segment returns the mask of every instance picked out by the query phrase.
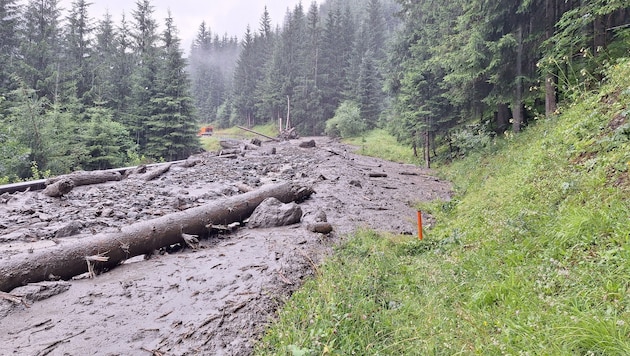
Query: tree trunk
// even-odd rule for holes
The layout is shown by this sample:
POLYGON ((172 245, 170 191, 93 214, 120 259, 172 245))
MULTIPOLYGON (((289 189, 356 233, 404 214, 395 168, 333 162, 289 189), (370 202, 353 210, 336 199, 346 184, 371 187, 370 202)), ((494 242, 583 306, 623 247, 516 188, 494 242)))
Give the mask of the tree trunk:
MULTIPOLYGON (((556 79, 551 69, 548 69, 545 80, 545 114, 547 118, 554 114, 557 109, 557 95, 556 90, 557 86, 556 79)), ((545 38, 550 39, 553 35, 554 28, 556 21, 558 11, 556 1, 546 0, 545 21, 545 38)))
POLYGON ((148 172, 141 176, 139 178, 145 181, 150 181, 157 178, 158 177, 170 170, 172 164, 169 163, 162 166, 157 167, 153 170, 148 172))
POLYGON ((555 78, 552 73, 547 73, 545 84, 545 111, 546 117, 549 117, 555 113, 557 109, 556 84, 555 78))
POLYGON ((46 181, 46 185, 49 186, 61 180, 68 179, 72 180, 75 187, 77 186, 97 184, 104 183, 110 181, 119 181, 123 178, 119 171, 113 171, 79 171, 64 175, 50 178, 46 181))
POLYGON ((496 120, 496 132, 499 134, 504 132, 508 127, 510 115, 510 112, 508 104, 503 103, 497 105, 496 120))
POLYGON ((522 72, 523 50, 523 25, 519 24, 516 35, 518 44, 517 46, 515 78, 515 86, 514 101, 512 109, 513 115, 513 131, 518 133, 521 129, 521 126, 523 122, 523 95, 522 72))
POLYGON ((295 186, 287 182, 263 187, 253 191, 154 219, 133 224, 123 228, 119 232, 98 234, 51 248, 29 253, 13 256, 9 259, 0 261, 0 291, 9 291, 24 284, 55 278, 68 279, 79 274, 87 272, 89 268, 96 267, 100 269, 114 267, 124 260, 137 255, 148 254, 159 248, 183 242, 182 234, 206 236, 208 232, 208 225, 218 224, 225 225, 247 218, 265 198, 274 197, 285 203, 292 201, 301 201, 312 194, 312 189, 295 186))
POLYGON ((430 135, 429 131, 425 131, 424 138, 424 150, 425 166, 426 168, 430 168, 431 161, 430 154, 430 135))
POLYGON ((417 131, 413 131, 412 136, 412 141, 413 155, 414 157, 418 157, 417 139, 417 131))

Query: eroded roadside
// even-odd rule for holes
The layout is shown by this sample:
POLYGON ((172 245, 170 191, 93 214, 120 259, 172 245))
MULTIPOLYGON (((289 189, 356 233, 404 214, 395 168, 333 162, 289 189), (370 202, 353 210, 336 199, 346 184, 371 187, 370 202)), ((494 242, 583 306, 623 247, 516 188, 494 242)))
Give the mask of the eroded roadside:
POLYGON ((203 204, 219 197, 238 194, 243 184, 252 188, 272 182, 289 181, 313 187, 316 193, 300 204, 304 214, 302 223, 284 227, 261 229, 238 228, 233 234, 220 235, 201 241, 201 248, 158 253, 147 259, 137 257, 110 271, 92 279, 84 278, 67 282, 47 282, 28 286, 32 299, 52 291, 52 296, 32 303, 29 307, 6 300, 0 300, 0 353, 27 355, 64 354, 114 354, 245 355, 251 352, 253 343, 284 300, 312 274, 315 266, 331 251, 331 247, 351 231, 364 227, 397 233, 415 233, 414 202, 450 198, 450 185, 432 176, 430 171, 353 154, 348 147, 326 138, 315 138, 316 148, 302 148, 297 145, 304 140, 279 143, 265 143, 262 147, 231 159, 202 155, 199 164, 188 168, 173 168, 154 181, 126 180, 76 188, 62 198, 48 198, 37 192, 17 193, 0 197, 0 260, 29 249, 38 249, 55 244, 57 239, 70 239, 81 234, 112 231, 139 220, 146 220, 203 204), (334 228, 333 233, 325 235, 308 231, 305 224, 323 213, 334 228))

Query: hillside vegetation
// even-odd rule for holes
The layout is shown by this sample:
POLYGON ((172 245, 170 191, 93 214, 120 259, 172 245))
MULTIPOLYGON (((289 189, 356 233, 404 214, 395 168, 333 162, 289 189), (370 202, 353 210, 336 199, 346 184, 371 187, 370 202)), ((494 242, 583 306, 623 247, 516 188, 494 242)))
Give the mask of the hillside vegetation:
POLYGON ((370 231, 359 231, 339 247, 335 255, 319 269, 317 278, 310 281, 287 302, 277 321, 259 344, 258 354, 320 355, 333 354, 427 355, 478 354, 549 355, 630 355, 630 176, 630 125, 627 116, 630 111, 630 61, 624 60, 608 69, 608 78, 597 92, 585 93, 571 105, 565 106, 557 117, 539 121, 517 136, 508 135, 497 140, 483 150, 441 169, 441 173, 455 184, 456 195, 451 202, 435 202, 420 207, 435 217, 437 223, 427 228, 423 242, 409 236, 393 236, 370 231))

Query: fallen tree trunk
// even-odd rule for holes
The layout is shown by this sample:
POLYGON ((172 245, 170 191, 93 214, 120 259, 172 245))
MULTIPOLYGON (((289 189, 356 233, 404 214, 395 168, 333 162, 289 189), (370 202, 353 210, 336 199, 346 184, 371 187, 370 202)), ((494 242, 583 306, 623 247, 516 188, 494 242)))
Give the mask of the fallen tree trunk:
POLYGON ((150 171, 139 177, 142 180, 146 181, 150 181, 157 178, 158 177, 170 170, 172 164, 169 163, 150 171))
POLYGON ((110 181, 119 181, 123 178, 119 171, 79 171, 64 175, 50 178, 46 182, 47 186, 51 185, 61 180, 69 179, 73 182, 75 187, 84 185, 88 185, 104 183, 110 181))
POLYGON ((30 253, 12 256, 6 260, 0 260, 0 291, 9 291, 24 284, 56 278, 68 279, 96 268, 112 268, 130 257, 151 253, 157 249, 184 241, 182 234, 205 236, 212 225, 226 225, 247 218, 264 199, 274 197, 285 203, 304 200, 314 192, 308 188, 295 186, 289 183, 281 183, 262 187, 257 190, 209 203, 204 205, 151 220, 139 222, 123 228, 118 232, 97 234, 68 243, 30 253))
POLYGON ((245 131, 250 132, 263 137, 269 139, 273 141, 279 142, 280 141, 276 138, 268 136, 250 129, 240 126, 237 125, 237 129, 238 128, 245 131))

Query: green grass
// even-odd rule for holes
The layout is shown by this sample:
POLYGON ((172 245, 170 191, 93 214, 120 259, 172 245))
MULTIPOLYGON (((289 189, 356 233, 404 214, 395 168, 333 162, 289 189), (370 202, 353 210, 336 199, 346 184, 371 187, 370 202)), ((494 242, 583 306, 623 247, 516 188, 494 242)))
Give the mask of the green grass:
POLYGON ((390 161, 402 163, 420 163, 422 158, 422 152, 420 147, 419 157, 414 157, 411 147, 397 143, 396 138, 383 129, 376 129, 367 132, 363 136, 354 138, 344 139, 343 142, 353 146, 358 147, 356 153, 367 156, 383 158, 390 161))
MULTIPOLYGON (((215 129, 212 136, 201 137, 200 140, 204 149, 208 151, 219 151, 221 148, 218 142, 223 139, 231 139, 248 140, 254 138, 258 138, 263 141, 267 139, 260 136, 235 127, 223 129, 215 129)), ((273 123, 269 123, 262 125, 257 125, 251 129, 255 131, 271 137, 275 137, 278 135, 277 126, 273 123)))
POLYGON ((256 349, 258 355, 626 355, 630 352, 630 126, 626 116, 630 110, 630 60, 610 68, 611 76, 599 92, 586 95, 580 101, 565 108, 558 118, 540 121, 515 137, 507 136, 495 153, 473 155, 442 168, 440 172, 454 183, 456 195, 452 201, 420 204, 421 208, 434 216, 438 222, 426 232, 424 241, 402 236, 390 236, 369 231, 359 231, 337 248, 337 253, 321 266, 315 279, 309 281, 291 297, 256 349))

